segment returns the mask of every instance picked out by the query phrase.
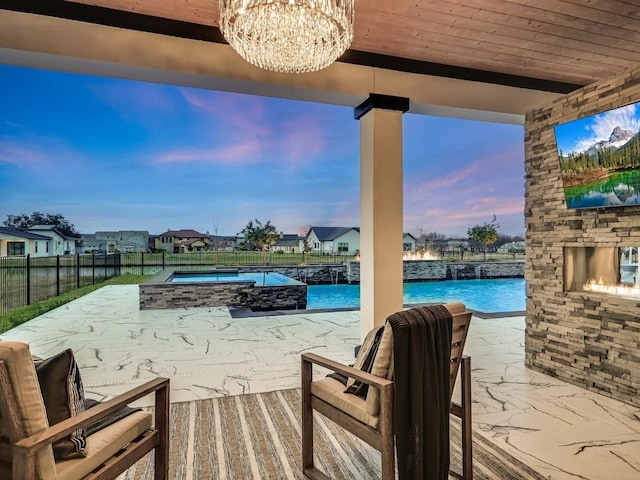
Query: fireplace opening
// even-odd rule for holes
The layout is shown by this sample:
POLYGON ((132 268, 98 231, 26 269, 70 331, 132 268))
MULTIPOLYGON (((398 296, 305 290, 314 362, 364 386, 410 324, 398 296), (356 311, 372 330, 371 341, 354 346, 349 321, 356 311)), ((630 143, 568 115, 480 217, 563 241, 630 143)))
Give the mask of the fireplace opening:
POLYGON ((564 268, 564 291, 587 291, 617 295, 621 297, 629 297, 635 300, 640 298, 640 264, 639 259, 640 247, 564 247, 564 254, 565 261, 564 268))

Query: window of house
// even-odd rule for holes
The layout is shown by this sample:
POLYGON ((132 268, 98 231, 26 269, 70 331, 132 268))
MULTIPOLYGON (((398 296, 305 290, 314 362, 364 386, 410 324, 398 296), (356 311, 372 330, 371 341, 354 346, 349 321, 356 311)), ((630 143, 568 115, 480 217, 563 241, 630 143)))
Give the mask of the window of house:
POLYGON ((7 252, 8 256, 18 256, 25 255, 25 243, 23 242, 8 242, 7 245, 7 252))
POLYGON ((38 253, 38 241, 35 241, 35 253, 38 253))
POLYGON ((348 242, 339 242, 338 245, 338 252, 348 252, 349 248, 349 246, 348 242))
POLYGON ((314 242, 314 249, 318 249, 320 248, 320 244, 316 242, 314 242))
POLYGON ((46 248, 46 250, 44 251, 49 252, 49 242, 47 242, 49 241, 45 242, 46 248))

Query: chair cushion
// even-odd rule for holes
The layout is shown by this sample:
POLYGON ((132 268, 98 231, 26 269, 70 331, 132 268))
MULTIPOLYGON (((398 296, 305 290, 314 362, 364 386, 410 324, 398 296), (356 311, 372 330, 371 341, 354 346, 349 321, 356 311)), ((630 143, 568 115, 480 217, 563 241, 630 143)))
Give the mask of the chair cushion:
MULTIPOLYGON (((41 432, 49 427, 46 412, 33 362, 27 344, 19 342, 0 341, 0 360, 4 360, 9 376, 12 390, 16 398, 22 423, 28 436, 41 432)), ((55 479, 55 470, 54 459, 51 447, 47 446, 36 453, 36 473, 38 479, 55 479)))
POLYGON ((364 398, 353 394, 345 393, 343 384, 337 380, 330 378, 325 378, 311 383, 311 393, 315 396, 343 411, 358 420, 368 425, 373 428, 377 428, 379 419, 375 416, 368 414, 366 408, 366 402, 364 398))
MULTIPOLYGON (((55 425, 84 411, 84 392, 79 369, 71 349, 67 349, 59 354, 40 362, 36 363, 36 371, 50 426, 55 425)), ((86 428, 81 428, 54 442, 53 447, 54 459, 59 460, 66 460, 74 458, 81 458, 86 456, 86 428)))
POLYGON ((152 413, 139 411, 134 413, 88 437, 86 450, 88 455, 84 458, 62 461, 56 463, 58 479, 71 480, 79 480, 95 469, 147 430, 152 427, 152 413))

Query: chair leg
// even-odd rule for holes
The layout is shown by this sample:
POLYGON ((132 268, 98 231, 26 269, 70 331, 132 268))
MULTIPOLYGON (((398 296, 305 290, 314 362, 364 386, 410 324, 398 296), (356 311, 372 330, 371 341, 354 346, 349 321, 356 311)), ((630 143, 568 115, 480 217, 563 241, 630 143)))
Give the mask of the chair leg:
POLYGON ((156 391, 155 398, 155 427, 158 431, 159 437, 159 442, 155 449, 155 463, 154 480, 169 480, 169 424, 170 420, 169 405, 169 386, 168 381, 165 386, 156 391))
POLYGON ((471 386, 471 362, 469 357, 466 356, 461 359, 461 389, 462 415, 461 419, 462 429, 462 462, 463 466, 462 473, 463 480, 472 480, 473 476, 472 445, 472 409, 471 386))
POLYGON ((380 415, 381 454, 382 480, 395 480, 395 446, 394 435, 393 412, 393 390, 391 386, 389 388, 380 391, 380 400, 381 404, 380 415))
POLYGON ((303 473, 314 469, 313 456, 313 413, 311 405, 311 394, 310 390, 312 378, 312 364, 306 361, 302 358, 301 372, 302 386, 301 398, 302 410, 302 467, 303 473))

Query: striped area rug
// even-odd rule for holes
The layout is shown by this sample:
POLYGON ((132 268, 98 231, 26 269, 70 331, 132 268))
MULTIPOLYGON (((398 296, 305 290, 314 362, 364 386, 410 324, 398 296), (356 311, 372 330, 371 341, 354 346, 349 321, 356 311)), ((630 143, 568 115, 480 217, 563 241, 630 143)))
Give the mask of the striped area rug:
MULTIPOLYGON (((264 393, 171 404, 170 463, 170 480, 202 480, 217 479, 224 480, 301 479, 301 430, 300 389, 264 393)), ((315 442, 316 464, 333 479, 380 479, 380 453, 315 412, 315 442)), ((543 480, 543 477, 474 432, 474 480, 543 480)), ((148 456, 120 477, 125 480, 151 480, 153 476, 152 457, 148 456)), ((452 464, 460 466, 460 440, 458 420, 452 417, 452 464)))

